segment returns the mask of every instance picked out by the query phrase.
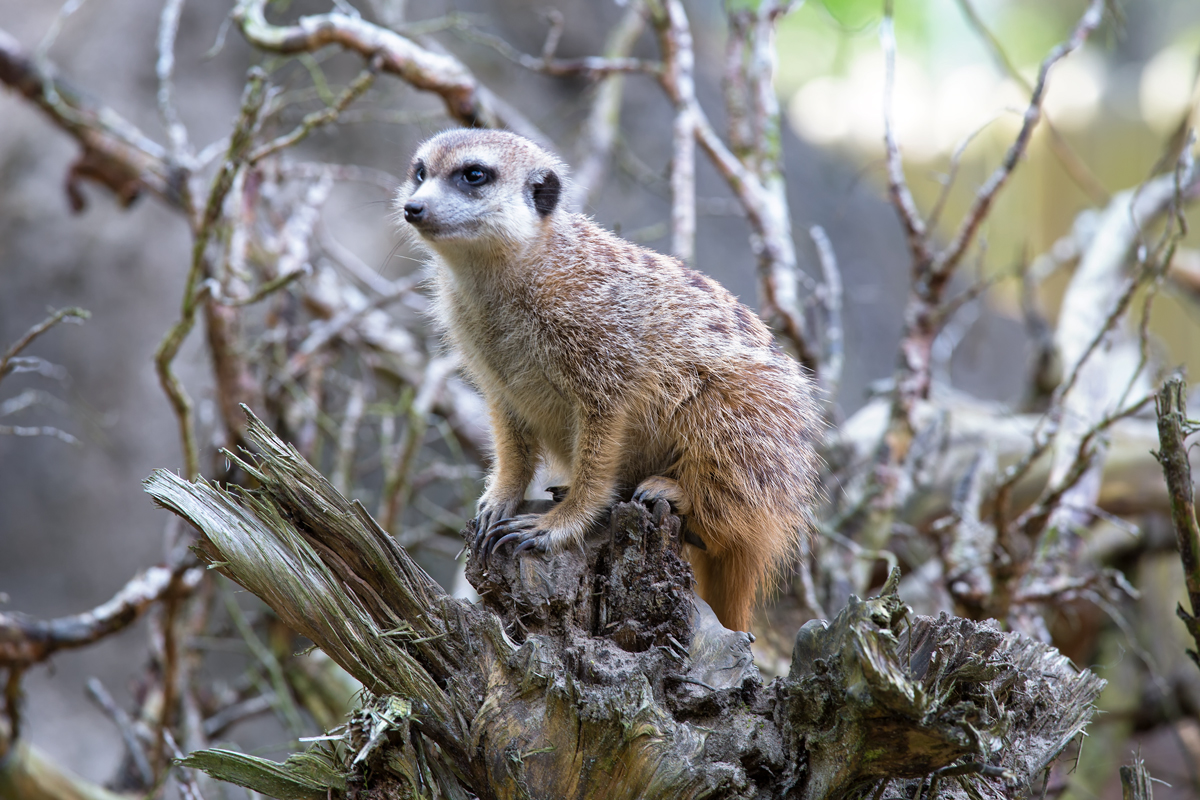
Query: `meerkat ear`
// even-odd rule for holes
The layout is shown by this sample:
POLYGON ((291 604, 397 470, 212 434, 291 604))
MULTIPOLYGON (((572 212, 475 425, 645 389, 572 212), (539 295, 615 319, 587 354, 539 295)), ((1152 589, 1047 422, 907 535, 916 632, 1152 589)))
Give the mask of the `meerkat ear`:
POLYGON ((549 216, 557 206, 561 191, 561 182, 557 174, 551 170, 547 170, 539 175, 534 176, 531 184, 533 204, 539 215, 543 217, 549 216))

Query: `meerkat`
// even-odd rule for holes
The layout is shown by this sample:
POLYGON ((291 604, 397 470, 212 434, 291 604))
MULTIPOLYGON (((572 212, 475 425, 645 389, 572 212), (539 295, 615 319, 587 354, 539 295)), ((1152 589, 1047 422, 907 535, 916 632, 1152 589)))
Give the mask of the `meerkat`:
POLYGON ((776 344, 765 323, 717 283, 677 260, 625 241, 559 204, 568 170, 559 159, 525 138, 501 131, 453 130, 434 136, 419 147, 395 202, 398 211, 432 253, 435 317, 485 399, 493 431, 495 458, 478 507, 478 546, 486 555, 514 542, 513 556, 524 550, 557 552, 577 543, 613 502, 625 495, 647 503, 666 498, 687 524, 685 554, 694 568, 698 591, 727 628, 747 631, 758 596, 796 551, 807 530, 807 508, 813 499, 817 461, 813 448, 819 417, 809 378, 776 344), (538 469, 544 461, 570 475, 566 496, 545 514, 516 514, 538 469))

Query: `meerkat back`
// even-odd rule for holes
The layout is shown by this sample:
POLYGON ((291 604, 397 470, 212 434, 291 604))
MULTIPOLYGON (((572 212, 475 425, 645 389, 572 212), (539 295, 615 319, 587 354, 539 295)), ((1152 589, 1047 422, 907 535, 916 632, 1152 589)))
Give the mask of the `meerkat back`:
POLYGON ((512 543, 514 551, 557 551, 579 542, 615 500, 631 495, 644 503, 666 498, 685 519, 690 532, 687 554, 695 569, 699 591, 726 627, 747 630, 756 598, 796 554, 814 492, 816 461, 813 446, 819 418, 808 378, 776 345, 764 323, 718 284, 674 259, 628 243, 558 205, 567 169, 558 159, 522 137, 500 131, 456 130, 438 135, 420 146, 396 204, 434 256, 437 316, 488 404, 496 455, 479 508, 477 546, 489 555, 512 543), (546 514, 517 514, 536 469, 547 460, 568 474, 567 496, 546 514))

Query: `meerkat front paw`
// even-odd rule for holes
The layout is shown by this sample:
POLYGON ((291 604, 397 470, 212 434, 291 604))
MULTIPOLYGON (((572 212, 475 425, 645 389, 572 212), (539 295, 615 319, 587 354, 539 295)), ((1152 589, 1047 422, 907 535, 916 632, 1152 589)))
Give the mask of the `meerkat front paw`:
POLYGON ((487 532, 498 522, 514 517, 523 500, 523 495, 494 496, 489 491, 481 497, 478 504, 476 535, 473 549, 479 549, 487 532))
POLYGON ((559 551, 569 544, 580 540, 582 534, 581 530, 555 524, 555 514, 525 514, 497 521, 485 533, 482 540, 483 552, 485 559, 509 542, 516 542, 512 555, 528 550, 542 553, 559 551))
POLYGON ((550 542, 549 531, 539 526, 545 515, 539 514, 525 514, 514 517, 498 519, 483 534, 481 544, 485 560, 509 542, 518 542, 513 550, 513 556, 524 550, 533 550, 539 552, 547 552, 550 542))

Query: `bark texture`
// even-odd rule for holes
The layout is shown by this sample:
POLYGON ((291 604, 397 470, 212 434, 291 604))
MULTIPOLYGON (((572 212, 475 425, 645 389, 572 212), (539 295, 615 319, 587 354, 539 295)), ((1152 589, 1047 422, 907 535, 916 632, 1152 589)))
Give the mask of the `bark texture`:
POLYGON ((258 453, 240 464, 260 485, 251 491, 186 481, 160 470, 147 479, 147 490, 158 502, 192 522, 204 534, 199 549, 211 565, 264 599, 279 615, 359 679, 371 693, 342 736, 281 764, 215 750, 193 755, 185 763, 279 798, 372 797, 787 798, 910 797, 919 784, 929 796, 998 798, 1026 794, 1045 767, 1087 723, 1103 681, 1038 641, 952 616, 912 618, 897 594, 898 572, 877 599, 853 600, 831 621, 811 621, 797 633, 791 673, 764 685, 752 660, 747 635, 726 630, 691 592, 692 572, 679 555, 682 523, 666 507, 618 503, 582 549, 550 557, 493 555, 489 564, 472 554, 467 574, 484 599, 475 605, 448 597, 358 505, 348 501, 293 450, 252 417, 246 436, 258 453))

